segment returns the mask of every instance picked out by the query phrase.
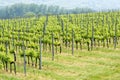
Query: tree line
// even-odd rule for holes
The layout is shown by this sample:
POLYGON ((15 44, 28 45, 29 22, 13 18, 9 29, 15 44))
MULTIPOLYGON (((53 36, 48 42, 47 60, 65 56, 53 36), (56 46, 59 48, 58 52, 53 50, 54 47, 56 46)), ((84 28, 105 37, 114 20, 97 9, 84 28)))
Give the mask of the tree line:
POLYGON ((66 9, 62 7, 62 8, 58 6, 51 6, 53 5, 49 6, 45 5, 41 4, 42 5, 32 4, 26 4, 18 3, 20 4, 15 4, 11 6, 7 6, 3 8, 0 8, 0 18, 3 19, 13 18, 20 17, 27 17, 38 16, 52 14, 52 15, 63 14, 68 14, 69 13, 74 14, 85 13, 94 12, 96 11, 89 8, 78 8, 70 9, 66 9))

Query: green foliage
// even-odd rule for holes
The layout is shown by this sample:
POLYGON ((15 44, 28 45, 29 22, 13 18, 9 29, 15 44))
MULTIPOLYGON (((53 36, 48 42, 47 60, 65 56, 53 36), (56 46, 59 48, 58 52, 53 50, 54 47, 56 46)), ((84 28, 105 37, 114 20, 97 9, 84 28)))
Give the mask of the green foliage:
POLYGON ((17 46, 21 46, 22 48, 23 44, 23 43, 19 41, 20 42, 16 42, 15 45, 17 46))
POLYGON ((32 49, 24 51, 26 52, 26 56, 35 57, 36 56, 36 52, 32 49))
POLYGON ((32 42, 33 43, 28 44, 27 48, 28 47, 29 48, 38 49, 38 44, 36 44, 32 42))
POLYGON ((4 46, 0 45, 0 50, 1 52, 5 51, 5 50, 4 46))
POLYGON ((55 41, 54 44, 56 46, 60 46, 60 42, 59 41, 55 41))
POLYGON ((3 66, 0 60, 0 68, 1 70, 3 66))
POLYGON ((11 54, 15 54, 15 50, 13 49, 11 49, 10 52, 11 54))
POLYGON ((24 57, 24 55, 23 51, 19 51, 20 57, 24 57))

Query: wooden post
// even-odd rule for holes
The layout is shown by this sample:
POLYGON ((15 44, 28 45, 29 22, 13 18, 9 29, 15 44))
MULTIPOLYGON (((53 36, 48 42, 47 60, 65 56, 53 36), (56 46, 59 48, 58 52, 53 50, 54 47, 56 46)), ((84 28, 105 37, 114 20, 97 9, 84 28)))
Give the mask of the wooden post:
POLYGON ((67 49, 68 46, 68 21, 66 24, 66 40, 65 43, 67 49))
POLYGON ((72 28, 72 55, 74 55, 74 32, 72 28))
MULTIPOLYGON (((14 56, 14 72, 16 75, 16 62, 15 64, 16 60, 16 54, 14 48, 15 50, 14 43, 14 35, 12 35, 12 41, 13 45, 12 43, 14 52, 13 54, 14 56)), ((11 65, 12 67, 12 64, 11 65)))
POLYGON ((39 68, 41 71, 42 67, 42 42, 40 37, 40 49, 39 62, 39 68))
POLYGON ((52 59, 54 62, 54 35, 52 31, 52 59))
MULTIPOLYGON (((7 49, 8 45, 8 42, 5 42, 6 50, 6 55, 8 55, 8 47, 7 49)), ((6 71, 8 71, 8 62, 7 61, 5 62, 6 66, 6 71)))
MULTIPOLYGON (((22 51, 23 49, 24 59, 24 73, 26 77, 26 59, 25 46, 24 41, 23 39, 22 51)), ((23 29, 23 33, 24 35, 24 31, 23 29)))
POLYGON ((117 41, 117 17, 116 19, 115 27, 115 31, 114 42, 114 49, 116 49, 117 41))
POLYGON ((91 46, 91 50, 93 50, 94 38, 94 29, 93 22, 93 18, 92 21, 92 35, 91 46))
POLYGON ((14 72, 16 75, 16 54, 14 52, 14 72))

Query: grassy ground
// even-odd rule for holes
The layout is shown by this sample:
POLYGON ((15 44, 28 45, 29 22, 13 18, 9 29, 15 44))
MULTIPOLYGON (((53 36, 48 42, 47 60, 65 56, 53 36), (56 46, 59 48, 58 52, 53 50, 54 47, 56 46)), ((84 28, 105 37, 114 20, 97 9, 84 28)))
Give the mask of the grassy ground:
POLYGON ((75 50, 75 52, 74 56, 72 56, 70 50, 68 49, 66 53, 59 54, 55 54, 55 61, 52 61, 51 58, 51 54, 45 53, 43 55, 43 63, 42 70, 37 69, 32 67, 28 67, 27 65, 27 76, 24 76, 23 70, 23 66, 22 63, 18 64, 17 65, 17 73, 16 75, 13 73, 3 71, 5 70, 0 70, 0 80, 120 80, 120 48, 116 49, 117 50, 104 48, 98 49, 97 48, 93 50, 95 51, 88 51, 84 50, 80 51, 79 50, 75 50))

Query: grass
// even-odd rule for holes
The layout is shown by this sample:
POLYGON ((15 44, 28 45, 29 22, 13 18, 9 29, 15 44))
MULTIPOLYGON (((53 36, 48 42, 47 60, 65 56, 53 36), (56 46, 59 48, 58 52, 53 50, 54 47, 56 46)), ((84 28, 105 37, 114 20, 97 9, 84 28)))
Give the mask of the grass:
POLYGON ((68 49, 67 53, 55 54, 55 61, 52 61, 51 58, 51 54, 49 53, 44 53, 43 55, 42 62, 43 60, 42 70, 37 69, 30 66, 27 66, 27 74, 25 77, 23 71, 23 66, 22 62, 19 64, 17 64, 17 73, 16 75, 13 73, 3 71, 5 70, 0 70, 0 80, 120 80, 120 50, 118 49, 115 50, 113 49, 102 48, 98 49, 97 48, 93 50, 95 51, 88 51, 84 50, 80 51, 81 50, 75 50, 75 52, 74 56, 71 55, 71 51, 68 49))

